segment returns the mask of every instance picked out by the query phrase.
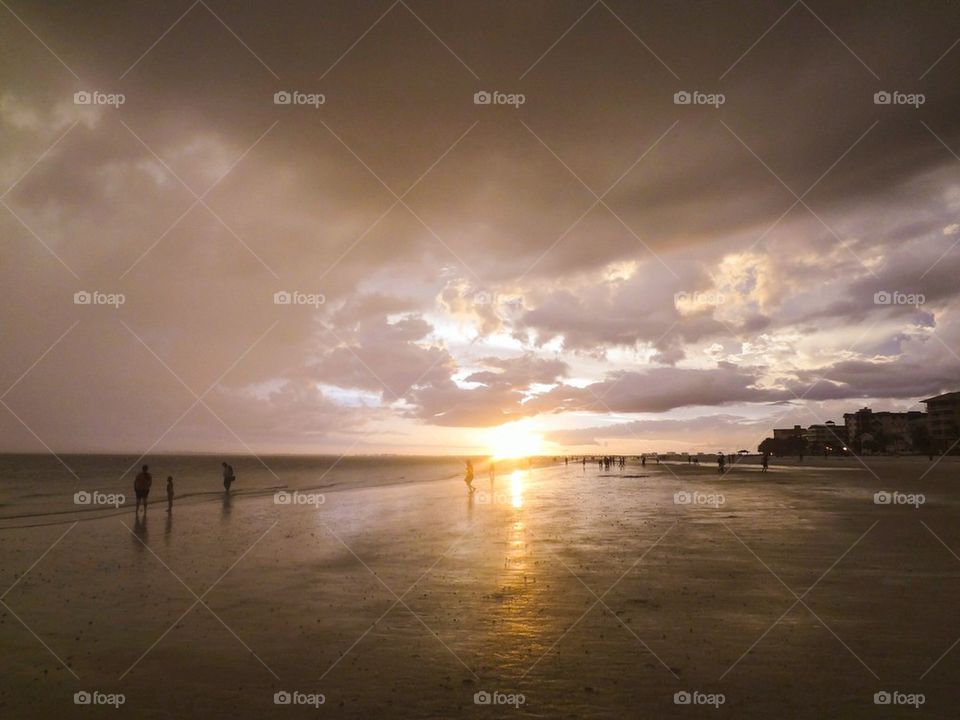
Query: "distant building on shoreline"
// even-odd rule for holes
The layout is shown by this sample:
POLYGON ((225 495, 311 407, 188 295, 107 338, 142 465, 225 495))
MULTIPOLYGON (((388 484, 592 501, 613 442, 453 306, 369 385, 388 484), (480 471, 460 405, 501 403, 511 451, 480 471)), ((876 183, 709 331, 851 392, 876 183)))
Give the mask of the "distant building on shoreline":
POLYGON ((919 401, 927 405, 928 415, 927 423, 933 450, 939 453, 949 452, 955 449, 960 441, 960 392, 952 392, 919 401))
POLYGON ((759 446, 759 452, 777 455, 834 453, 851 451, 855 453, 960 453, 960 390, 943 394, 919 401, 926 404, 928 412, 914 411, 898 412, 884 411, 874 412, 869 406, 845 415, 842 427, 831 421, 812 425, 807 428, 795 424, 792 428, 774 428, 772 437, 766 438, 759 446))
POLYGON ((803 432, 803 437, 810 452, 819 454, 825 452, 842 452, 847 444, 847 435, 845 427, 838 427, 834 421, 826 421, 825 423, 812 425, 803 432))
POLYGON ((922 452, 929 450, 929 431, 927 427, 927 415, 919 411, 895 412, 884 411, 874 412, 867 406, 855 412, 843 414, 848 445, 857 453, 882 452, 902 453, 907 452, 922 452))
POLYGON ((786 441, 795 438, 803 438, 804 429, 799 425, 794 425, 794 428, 788 428, 774 429, 773 431, 775 440, 786 441))

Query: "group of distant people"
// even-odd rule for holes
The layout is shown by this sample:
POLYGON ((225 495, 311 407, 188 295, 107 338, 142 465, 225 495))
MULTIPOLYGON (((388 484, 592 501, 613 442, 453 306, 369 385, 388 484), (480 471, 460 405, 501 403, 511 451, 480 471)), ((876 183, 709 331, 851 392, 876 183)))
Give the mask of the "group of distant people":
MULTIPOLYGON (((621 468, 626 467, 627 456, 595 456, 590 459, 595 460, 600 470, 608 470, 613 466, 621 468)), ((717 454, 718 473, 722 474, 726 472, 727 464, 734 465, 738 456, 734 454, 726 455, 722 452, 717 454)), ((474 468, 471 460, 466 458, 465 463, 466 469, 464 481, 470 494, 474 493, 476 489, 473 484, 474 478, 474 468)), ((770 453, 763 452, 761 460, 761 472, 768 472, 770 453)), ((698 456, 688 455, 688 464, 700 465, 700 460, 698 456)), ((489 470, 491 481, 495 478, 495 463, 491 460, 489 470)), ((225 469, 224 482, 225 487, 229 492, 229 485, 226 472, 229 466, 224 462, 225 469)), ((641 467, 646 465, 647 456, 643 454, 635 458, 640 460, 641 467)), ((580 456, 580 462, 585 469, 586 467, 588 456, 580 456)), ((563 459, 565 467, 569 465, 570 457, 566 455, 563 459)), ((657 464, 661 463, 659 455, 654 455, 657 464)), ((232 482, 232 468, 230 468, 230 482, 232 482)), ((531 462, 527 459, 528 467, 531 462)))
MULTIPOLYGON (((139 512, 142 503, 144 514, 147 508, 148 498, 152 484, 152 479, 148 465, 144 464, 134 481, 134 489, 136 501, 135 512, 139 512)), ((226 462, 222 462, 222 475, 225 492, 229 493, 231 486, 236 479, 233 467, 226 462)), ((167 476, 166 491, 168 507, 167 512, 172 513, 173 502, 175 494, 173 476, 167 476)))

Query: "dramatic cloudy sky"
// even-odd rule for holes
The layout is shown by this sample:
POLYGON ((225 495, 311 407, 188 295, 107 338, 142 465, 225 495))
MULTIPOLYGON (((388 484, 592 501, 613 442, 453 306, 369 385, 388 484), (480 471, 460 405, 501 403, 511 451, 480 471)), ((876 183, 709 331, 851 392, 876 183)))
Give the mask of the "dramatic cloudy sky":
POLYGON ((57 3, 4 0, 0 9, 0 399, 0 449, 29 451, 484 452, 492 428, 520 420, 524 432, 543 433, 549 450, 629 452, 754 447, 773 425, 811 424, 859 407, 917 409, 917 400, 960 385, 960 7, 950 2, 627 2, 620 0, 229 2, 225 0, 57 3), (523 93, 522 106, 474 104, 477 91, 523 93), (122 306, 74 304, 75 292, 122 293, 122 306), (277 91, 324 94, 323 105, 277 105, 277 91), (323 294, 322 305, 277 305, 274 292, 323 294), (123 105, 75 104, 75 92, 123 94, 123 105), (674 103, 681 91, 724 95, 721 106, 674 103), (922 295, 923 303, 877 304, 877 292, 922 295), (876 104, 877 92, 901 93, 914 104, 876 104))

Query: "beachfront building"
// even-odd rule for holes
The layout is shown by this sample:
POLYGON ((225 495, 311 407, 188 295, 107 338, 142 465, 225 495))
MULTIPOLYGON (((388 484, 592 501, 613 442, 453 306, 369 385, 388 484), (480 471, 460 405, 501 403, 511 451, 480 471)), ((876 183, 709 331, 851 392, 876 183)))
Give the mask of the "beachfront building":
POLYGON ((927 424, 933 450, 939 453, 955 451, 960 445, 960 391, 955 391, 919 401, 927 405, 928 415, 928 420, 927 424))
POLYGON ((802 438, 804 433, 803 428, 799 425, 794 425, 793 428, 782 428, 773 430, 774 435, 773 436, 774 440, 780 440, 784 441, 797 438, 802 438))
POLYGON ((802 436, 806 442, 808 450, 813 453, 832 452, 842 451, 846 445, 847 441, 846 428, 837 426, 834 421, 827 421, 823 424, 815 424, 810 426, 804 431, 802 436))
POLYGON ((759 453, 771 454, 778 456, 801 454, 805 451, 807 444, 804 438, 804 429, 799 425, 795 425, 791 428, 777 428, 773 430, 773 437, 764 439, 758 446, 759 453))
POLYGON ((894 453, 924 451, 925 438, 928 434, 927 417, 925 413, 919 411, 897 412, 882 411, 874 412, 868 406, 853 413, 844 413, 844 421, 848 442, 855 452, 865 453, 876 452, 890 452, 894 453))

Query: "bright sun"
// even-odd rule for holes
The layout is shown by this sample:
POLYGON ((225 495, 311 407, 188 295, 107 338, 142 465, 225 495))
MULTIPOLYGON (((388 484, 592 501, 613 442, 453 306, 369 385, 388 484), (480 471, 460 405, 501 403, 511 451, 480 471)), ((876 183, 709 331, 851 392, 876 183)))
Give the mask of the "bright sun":
POLYGON ((543 454, 543 437, 533 430, 526 419, 488 430, 487 442, 493 460, 521 458, 543 454))

